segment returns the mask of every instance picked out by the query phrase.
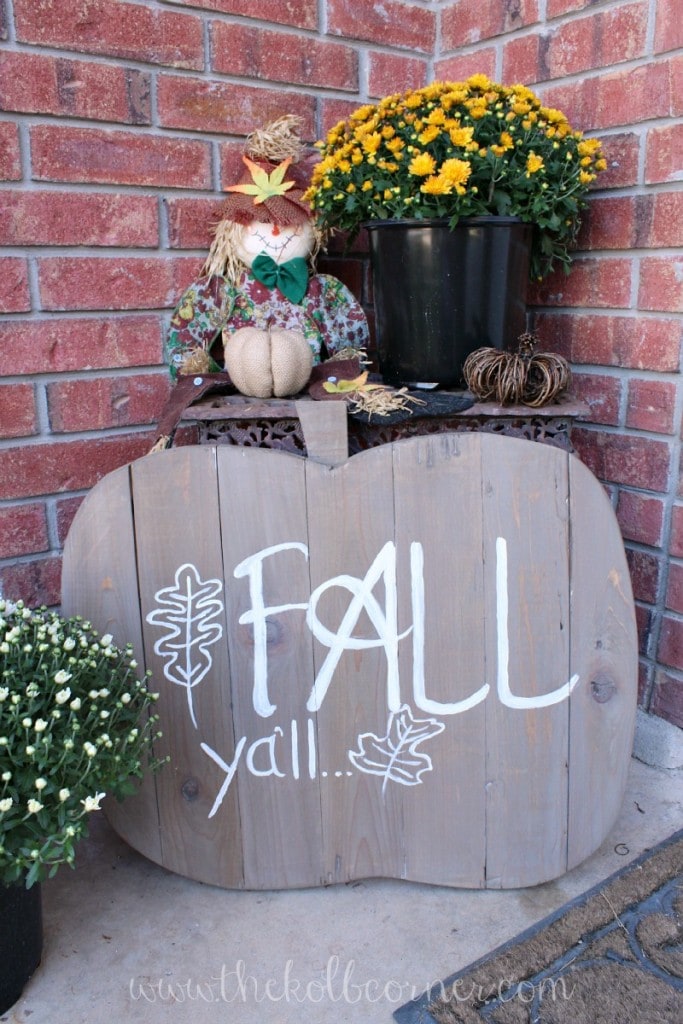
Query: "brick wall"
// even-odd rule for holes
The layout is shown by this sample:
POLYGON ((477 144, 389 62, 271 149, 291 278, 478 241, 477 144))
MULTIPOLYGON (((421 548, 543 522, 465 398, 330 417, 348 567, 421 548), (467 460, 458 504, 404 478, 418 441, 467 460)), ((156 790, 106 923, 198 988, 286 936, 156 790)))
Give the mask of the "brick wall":
MULTIPOLYGON (((683 291, 683 24, 677 0, 382 0, 73 0, 0 0, 0 387, 0 587, 7 596, 22 596, 31 603, 59 603, 60 553, 69 524, 84 494, 103 474, 146 452, 168 388, 160 351, 170 309, 203 260, 223 187, 237 178, 243 136, 264 120, 289 112, 299 113, 311 141, 364 100, 439 78, 461 78, 480 70, 505 83, 523 81, 568 115, 573 124, 602 138, 610 166, 594 195, 571 277, 558 274, 533 295, 539 335, 574 363, 576 390, 591 407, 591 419, 575 435, 580 454, 608 488, 625 537, 637 603, 641 640, 641 704, 683 727, 683 487, 679 482, 682 388, 680 374, 683 291)), ((326 264, 367 301, 367 275, 361 251, 347 260, 332 252, 326 264)))

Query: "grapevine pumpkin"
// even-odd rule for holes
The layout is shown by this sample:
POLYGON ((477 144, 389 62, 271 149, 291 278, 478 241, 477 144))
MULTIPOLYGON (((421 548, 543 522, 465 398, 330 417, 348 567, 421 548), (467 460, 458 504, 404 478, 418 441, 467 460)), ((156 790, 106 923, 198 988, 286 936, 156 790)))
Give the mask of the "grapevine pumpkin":
POLYGON ((533 407, 538 407, 548 404, 569 386, 571 374, 568 362, 557 353, 535 351, 538 340, 533 334, 524 334, 520 337, 517 351, 513 352, 487 347, 478 348, 468 356, 463 366, 463 375, 466 385, 475 397, 482 401, 495 401, 502 405, 524 404, 533 407))

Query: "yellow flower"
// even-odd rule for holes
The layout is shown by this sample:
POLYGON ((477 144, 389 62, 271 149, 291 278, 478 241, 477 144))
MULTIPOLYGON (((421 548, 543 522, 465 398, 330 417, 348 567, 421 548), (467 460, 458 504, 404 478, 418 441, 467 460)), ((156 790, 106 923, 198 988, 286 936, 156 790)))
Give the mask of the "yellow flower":
POLYGON ((474 130, 472 127, 460 127, 449 130, 449 136, 451 141, 454 146, 465 147, 471 143, 474 130))
POLYGON ((595 175, 589 173, 585 171, 581 171, 579 175, 579 180, 582 184, 586 185, 591 183, 595 179, 595 175))
POLYGON ((527 172, 529 175, 537 172, 544 168, 544 163, 543 159, 532 151, 527 158, 526 165, 527 172))
POLYGON ((397 137, 391 139, 386 143, 386 147, 389 151, 395 155, 399 154, 404 148, 405 144, 403 140, 397 137))
POLYGON ((420 187, 420 191, 425 194, 431 194, 435 195, 450 194, 452 191, 452 186, 444 176, 440 174, 436 176, 429 176, 426 180, 420 187))
POLYGON ((362 148, 364 152, 371 155, 377 152, 382 142, 382 137, 378 132, 374 132, 362 140, 362 148))
POLYGON ((471 174, 471 164, 467 161, 460 160, 455 158, 450 158, 443 163, 439 171, 439 176, 443 178, 460 194, 464 194, 465 190, 464 186, 471 174))
POLYGON ((411 161, 408 167, 409 172, 416 176, 422 176, 426 177, 433 174, 436 167, 436 163, 433 157, 427 153, 418 153, 411 161))
POLYGON ((422 145, 427 145, 440 136, 440 130, 438 126, 432 124, 419 134, 418 139, 422 145))
POLYGON ((362 189, 363 192, 367 192, 371 190, 374 186, 372 181, 368 180, 367 180, 363 182, 362 189))
POLYGON ((485 91, 489 90, 492 84, 486 75, 482 74, 474 74, 467 79, 467 84, 470 88, 485 91))

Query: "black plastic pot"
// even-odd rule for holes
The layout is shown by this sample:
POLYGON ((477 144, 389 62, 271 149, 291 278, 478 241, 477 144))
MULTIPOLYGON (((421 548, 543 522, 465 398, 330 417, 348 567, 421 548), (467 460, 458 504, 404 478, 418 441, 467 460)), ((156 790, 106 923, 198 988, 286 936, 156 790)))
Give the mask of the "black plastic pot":
POLYGON ((0 885, 0 1016, 18 1001, 26 984, 40 963, 43 943, 42 912, 42 896, 40 884, 27 889, 21 884, 8 886, 0 885))
POLYGON ((369 234, 380 371, 387 382, 394 385, 419 384, 452 388, 460 385, 462 366, 469 352, 484 345, 499 348, 514 347, 526 324, 526 301, 532 228, 513 217, 479 217, 462 219, 452 231, 445 220, 402 220, 370 222, 365 225, 369 234))

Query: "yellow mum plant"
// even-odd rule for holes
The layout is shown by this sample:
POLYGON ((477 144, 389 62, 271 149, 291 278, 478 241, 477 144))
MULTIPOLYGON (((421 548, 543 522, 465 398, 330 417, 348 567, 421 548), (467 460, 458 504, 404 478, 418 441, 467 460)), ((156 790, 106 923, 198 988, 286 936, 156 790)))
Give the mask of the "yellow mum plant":
POLYGON ((330 130, 325 141, 317 143, 322 152, 306 196, 321 225, 356 234, 364 222, 392 219, 421 219, 447 218, 453 228, 460 218, 486 215, 515 216, 533 225, 531 277, 544 277, 558 261, 568 268, 589 186, 606 166, 599 141, 572 129, 563 112, 543 106, 537 96, 524 85, 503 86, 478 73, 463 82, 436 82, 423 88, 385 97, 377 105, 365 105, 330 130))

